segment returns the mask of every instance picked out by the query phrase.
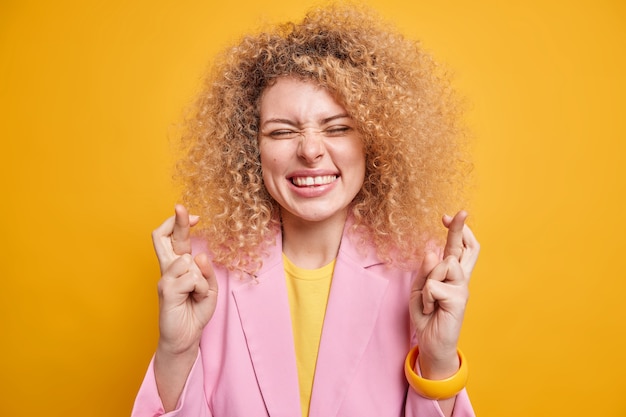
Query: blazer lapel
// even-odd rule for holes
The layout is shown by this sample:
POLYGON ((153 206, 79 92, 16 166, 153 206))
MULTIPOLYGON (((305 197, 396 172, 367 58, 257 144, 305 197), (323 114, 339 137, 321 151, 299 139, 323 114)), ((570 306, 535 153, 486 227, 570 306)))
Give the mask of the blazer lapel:
POLYGON ((257 381, 267 409, 268 415, 274 417, 292 417, 300 414, 299 391, 290 312, 281 253, 280 242, 277 247, 273 248, 269 258, 264 260, 264 266, 257 277, 257 281, 237 289, 233 292, 257 381))
POLYGON ((380 262, 371 254, 358 254, 348 237, 344 235, 334 272, 318 355, 309 415, 313 417, 322 416, 326 417, 337 415, 340 405, 354 377, 373 331, 388 282, 387 279, 371 272, 366 267, 380 262))

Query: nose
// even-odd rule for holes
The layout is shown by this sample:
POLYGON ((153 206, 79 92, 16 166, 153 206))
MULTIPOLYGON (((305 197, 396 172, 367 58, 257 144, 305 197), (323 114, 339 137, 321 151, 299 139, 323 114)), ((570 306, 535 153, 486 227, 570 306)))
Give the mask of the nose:
POLYGON ((315 162, 323 156, 325 152, 325 148, 323 134, 317 131, 307 130, 300 133, 301 138, 298 147, 298 156, 308 162, 315 162))

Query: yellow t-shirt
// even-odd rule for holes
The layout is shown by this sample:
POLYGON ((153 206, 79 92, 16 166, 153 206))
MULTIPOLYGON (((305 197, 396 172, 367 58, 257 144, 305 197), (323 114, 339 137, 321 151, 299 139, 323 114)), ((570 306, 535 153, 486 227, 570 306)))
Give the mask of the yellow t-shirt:
POLYGON ((319 269, 310 270, 297 267, 283 254, 283 260, 287 281, 287 285, 298 373, 301 408, 303 417, 308 415, 317 358, 322 329, 335 261, 319 269))

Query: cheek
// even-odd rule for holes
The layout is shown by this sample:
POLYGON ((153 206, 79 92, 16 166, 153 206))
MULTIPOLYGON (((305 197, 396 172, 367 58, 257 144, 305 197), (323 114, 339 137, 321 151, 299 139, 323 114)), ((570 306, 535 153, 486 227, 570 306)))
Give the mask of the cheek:
POLYGON ((366 159, 364 146, 359 143, 359 145, 355 146, 352 155, 353 155, 351 163, 356 167, 358 167, 358 171, 364 176, 365 175, 366 159))
POLYGON ((264 146, 262 141, 259 146, 260 159, 262 172, 264 173, 264 176, 272 161, 271 155, 269 154, 267 150, 267 146, 264 146))
POLYGON ((276 156, 272 154, 268 154, 267 150, 262 147, 260 149, 260 153, 261 171, 264 184, 267 190, 271 192, 274 186, 274 176, 277 171, 277 160, 276 156))
POLYGON ((275 157, 265 156, 261 156, 261 169, 264 180, 266 180, 271 177, 272 173, 276 171, 277 161, 275 157))
POLYGON ((360 156, 355 159, 354 163, 356 167, 358 167, 356 171, 358 177, 359 185, 359 190, 363 185, 365 180, 366 170, 366 160, 365 155, 361 152, 360 156))
POLYGON ((265 177, 265 175, 270 175, 272 172, 279 173, 287 163, 290 150, 287 145, 280 142, 272 142, 266 143, 262 141, 259 148, 261 167, 265 177))

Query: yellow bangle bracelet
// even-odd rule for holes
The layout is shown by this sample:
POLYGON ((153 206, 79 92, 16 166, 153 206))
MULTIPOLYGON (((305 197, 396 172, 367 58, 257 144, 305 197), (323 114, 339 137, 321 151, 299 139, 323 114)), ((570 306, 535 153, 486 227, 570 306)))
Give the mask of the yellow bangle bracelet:
POLYGON ((432 380, 426 379, 420 376, 414 371, 416 361, 419 351, 418 345, 410 350, 405 361, 405 375, 410 386, 420 395, 426 398, 434 400, 440 400, 454 397, 465 387, 468 377, 468 367, 466 359, 461 351, 457 348, 457 353, 459 357, 460 366, 457 372, 450 377, 442 380, 432 380))

